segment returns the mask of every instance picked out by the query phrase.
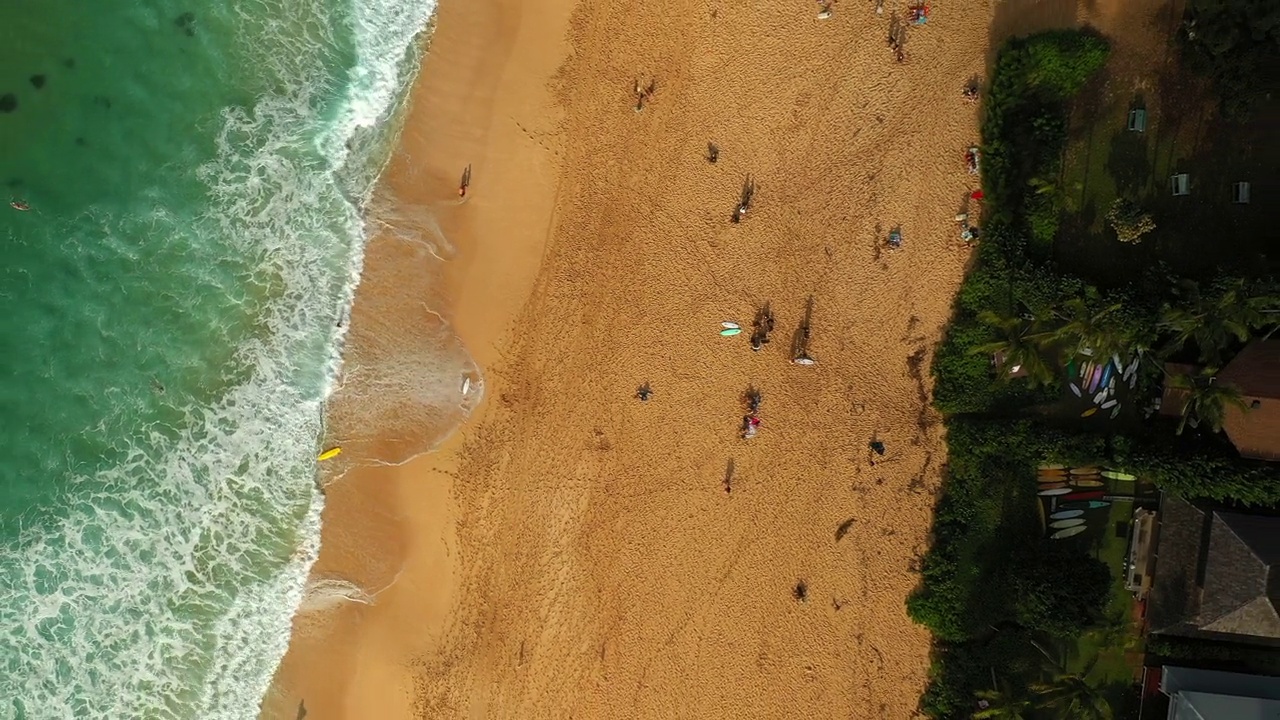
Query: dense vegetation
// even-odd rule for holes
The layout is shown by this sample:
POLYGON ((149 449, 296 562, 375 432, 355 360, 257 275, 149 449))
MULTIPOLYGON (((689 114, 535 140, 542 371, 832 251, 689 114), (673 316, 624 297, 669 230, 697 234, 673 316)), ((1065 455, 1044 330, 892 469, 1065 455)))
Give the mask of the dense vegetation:
POLYGON ((952 324, 934 359, 935 405, 947 415, 949 466, 935 520, 933 545, 921 564, 921 585, 908 602, 909 615, 932 630, 936 640, 932 681, 920 705, 930 717, 1112 717, 1112 710, 1083 676, 1047 659, 1081 633, 1124 632, 1126 620, 1104 617, 1111 581, 1108 567, 1072 545, 1046 542, 1036 505, 1035 466, 1039 462, 1122 467, 1180 495, 1257 504, 1280 503, 1280 468, 1243 461, 1217 431, 1225 408, 1237 400, 1230 387, 1206 381, 1249 340, 1272 332, 1280 321, 1280 288, 1268 278, 1222 276, 1209 280, 1171 277, 1163 265, 1142 268, 1126 286, 1103 286, 1060 271, 1051 258, 1064 211, 1058 189, 1070 101, 1107 59, 1107 42, 1090 32, 1062 31, 1009 41, 999 53, 984 105, 983 140, 984 233, 976 261, 957 298, 952 324), (1190 396, 1183 421, 1129 415, 1109 424, 1082 424, 1077 417, 1056 417, 1052 404, 1062 397, 1066 364, 1086 354, 1140 361, 1137 396, 1154 396, 1164 378, 1163 360, 1171 359, 1205 366, 1205 374, 1176 378, 1190 396), (978 697, 989 707, 973 715, 978 697))
POLYGON ((1222 97, 1224 110, 1230 116, 1242 116, 1280 87, 1280 4, 1270 0, 1189 0, 1183 34, 1185 56, 1194 67, 1206 73, 1212 78, 1222 97))

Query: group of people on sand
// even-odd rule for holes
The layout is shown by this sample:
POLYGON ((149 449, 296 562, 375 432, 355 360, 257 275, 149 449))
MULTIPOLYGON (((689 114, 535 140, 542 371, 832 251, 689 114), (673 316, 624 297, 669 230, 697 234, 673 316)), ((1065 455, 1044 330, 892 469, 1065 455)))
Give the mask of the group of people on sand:
MULTIPOLYGON (((759 308, 753 321, 753 331, 750 337, 751 350, 757 352, 770 342, 770 335, 775 327, 775 318, 770 304, 766 302, 759 308)), ((756 436, 762 424, 759 411, 763 396, 758 389, 750 387, 745 396, 747 414, 742 417, 740 432, 742 439, 750 439, 756 436)), ((810 325, 809 318, 812 311, 812 299, 811 297, 802 325, 798 331, 791 358, 792 364, 804 366, 816 365, 816 361, 809 353, 810 325)), ((642 403, 648 402, 655 394, 649 382, 645 382, 636 389, 635 396, 642 403)), ((736 331, 737 323, 723 323, 736 331)))

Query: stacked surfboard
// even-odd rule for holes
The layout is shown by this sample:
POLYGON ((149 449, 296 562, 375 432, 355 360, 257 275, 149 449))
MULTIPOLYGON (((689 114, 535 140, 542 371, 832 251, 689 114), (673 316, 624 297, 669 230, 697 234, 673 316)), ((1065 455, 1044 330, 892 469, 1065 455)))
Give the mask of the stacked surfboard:
POLYGON ((1084 532, 1088 527, 1086 519, 1087 511, 1109 507, 1110 501, 1104 500, 1107 479, 1116 482, 1135 482, 1137 477, 1123 472, 1095 467, 1069 467, 1060 464, 1044 463, 1037 468, 1037 493, 1049 503, 1048 527, 1051 539, 1063 539, 1073 537, 1084 532))
POLYGON ((1100 361, 1090 358, 1078 365, 1074 359, 1068 366, 1069 377, 1076 378, 1069 382, 1070 389, 1077 397, 1088 398, 1092 406, 1082 412, 1081 417, 1090 417, 1101 411, 1109 411, 1111 419, 1117 417, 1122 407, 1116 395, 1117 383, 1127 383, 1131 389, 1136 385, 1138 369, 1141 355, 1140 351, 1126 366, 1117 354, 1100 361))

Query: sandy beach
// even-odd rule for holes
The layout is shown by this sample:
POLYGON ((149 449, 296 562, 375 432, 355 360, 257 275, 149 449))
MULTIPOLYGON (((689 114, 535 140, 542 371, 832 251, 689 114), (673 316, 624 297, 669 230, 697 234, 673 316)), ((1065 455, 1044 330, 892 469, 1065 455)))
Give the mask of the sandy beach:
POLYGON ((424 320, 424 306, 446 318, 485 375, 487 399, 442 449, 400 466, 358 468, 329 486, 317 580, 346 579, 372 599, 302 608, 263 717, 306 718, 912 718, 927 676, 929 636, 904 614, 945 461, 941 425, 929 405, 929 365, 969 255, 953 219, 978 179, 965 170, 964 149, 978 140, 976 109, 960 96, 967 79, 984 71, 992 9, 980 1, 935 7, 927 26, 908 29, 905 64, 896 63, 885 39, 907 5, 835 2, 831 19, 818 20, 819 4, 757 5, 671 0, 651 4, 441 0, 436 28, 383 197, 428 212, 440 226, 439 263, 408 263, 422 251, 386 237, 372 242, 351 325, 388 336, 424 320), (771 343, 753 353, 746 339, 755 311, 767 301, 778 321, 771 343), (810 367, 792 365, 788 348, 812 298, 810 367), (763 393, 758 437, 738 436, 749 386, 763 393), (728 221, 748 176, 758 190, 742 223, 728 221), (641 112, 635 112, 635 81, 657 87, 641 112), (474 177, 464 203, 457 198, 458 177, 469 163, 474 177), (725 320, 749 328, 737 338, 717 335, 725 320), (892 251, 883 240, 900 226, 904 246, 892 251), (644 404, 634 394, 647 381, 654 395, 644 404), (709 141, 721 149, 716 164, 705 158, 709 141))

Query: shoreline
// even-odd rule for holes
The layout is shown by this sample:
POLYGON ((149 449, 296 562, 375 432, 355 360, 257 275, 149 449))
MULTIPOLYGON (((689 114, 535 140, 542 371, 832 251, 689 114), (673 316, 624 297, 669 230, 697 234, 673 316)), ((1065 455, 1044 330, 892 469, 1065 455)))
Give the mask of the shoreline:
MULTIPOLYGON (((304 707, 309 718, 413 717, 409 665, 438 639, 452 599, 456 549, 450 530, 457 520, 450 494, 459 450, 469 429, 479 426, 502 381, 490 368, 499 360, 505 329, 528 293, 540 261, 543 233, 520 233, 505 216, 511 207, 493 202, 491 193, 525 194, 521 213, 550 215, 550 197, 540 199, 521 186, 520 177, 498 165, 503 155, 525 154, 525 165, 555 176, 548 153, 532 154, 520 128, 495 127, 495 113, 523 113, 554 122, 544 87, 562 59, 561 43, 531 42, 528 35, 546 33, 556 14, 509 21, 522 15, 511 0, 479 7, 443 0, 427 26, 423 54, 398 145, 374 189, 372 208, 386 209, 405 225, 404 208, 427 209, 408 216, 422 223, 414 231, 433 258, 415 268, 409 281, 440 321, 435 329, 477 366, 485 395, 462 424, 437 446, 396 465, 357 467, 327 484, 320 553, 308 583, 339 577, 368 592, 372 603, 344 602, 315 611, 295 613, 290 647, 263 702, 261 718, 293 718, 304 707), (456 201, 457 174, 470 163, 475 177, 465 204, 456 201), (510 49, 509 58, 488 53, 494 47, 510 49), (505 292, 493 293, 494 279, 505 285, 505 292), (490 238, 505 238, 503 248, 490 238)), ((351 328, 385 322, 369 318, 370 296, 404 291, 397 264, 422 261, 421 247, 411 252, 384 232, 368 239, 363 275, 351 313, 351 328)), ((395 312, 403 322, 421 321, 420 309, 395 312)))

